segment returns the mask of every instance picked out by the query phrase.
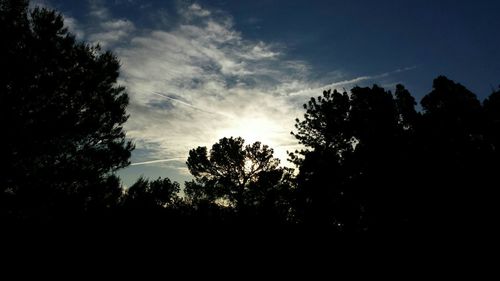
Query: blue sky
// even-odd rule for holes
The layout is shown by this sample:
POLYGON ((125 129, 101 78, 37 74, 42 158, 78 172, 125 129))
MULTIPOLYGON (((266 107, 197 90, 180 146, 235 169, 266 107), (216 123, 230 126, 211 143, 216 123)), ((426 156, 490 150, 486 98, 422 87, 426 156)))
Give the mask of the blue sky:
POLYGON ((398 83, 403 83, 418 100, 430 91, 433 78, 442 74, 465 85, 482 99, 500 84, 500 2, 492 0, 460 1, 421 0, 417 1, 386 0, 372 1, 349 0, 337 1, 272 1, 268 0, 234 1, 224 0, 200 1, 78 0, 74 1, 38 0, 33 3, 57 9, 66 17, 66 24, 79 39, 98 43, 117 54, 122 64, 120 84, 126 86, 130 96, 129 119, 125 128, 137 147, 132 156, 133 165, 119 173, 125 185, 130 185, 141 175, 148 177, 168 177, 181 182, 190 178, 184 163, 189 149, 199 146, 210 146, 223 136, 241 136, 250 142, 259 140, 271 146, 285 164, 286 150, 294 150, 299 147, 289 132, 293 129, 294 119, 303 115, 301 104, 328 88, 349 89, 355 85, 366 86, 376 83, 391 90, 398 83))

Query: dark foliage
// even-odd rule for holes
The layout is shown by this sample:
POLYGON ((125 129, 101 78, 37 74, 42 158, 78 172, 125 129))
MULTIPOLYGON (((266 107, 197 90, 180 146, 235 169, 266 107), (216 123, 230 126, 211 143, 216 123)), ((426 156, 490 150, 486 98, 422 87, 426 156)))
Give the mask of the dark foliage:
POLYGON ((212 206, 217 205, 234 211, 238 219, 243 221, 250 220, 258 220, 258 222, 285 222, 290 219, 291 214, 290 197, 292 190, 290 178, 290 170, 279 166, 279 159, 273 157, 273 150, 268 147, 257 142, 251 145, 244 146, 244 140, 240 138, 224 138, 215 143, 209 153, 206 147, 199 147, 190 151, 187 165, 195 180, 186 184, 185 192, 188 200, 195 206, 212 206))
POLYGON ((112 172, 129 164, 128 160, 133 145, 126 140, 122 125, 127 119, 125 108, 128 103, 128 97, 123 88, 116 85, 116 80, 119 74, 119 62, 110 52, 100 52, 99 47, 77 42, 64 26, 62 17, 55 12, 44 9, 29 11, 27 1, 15 0, 1 0, 0 5, 0 35, 2 39, 0 46, 0 125, 3 131, 1 140, 2 156, 0 171, 0 192, 2 199, 2 215, 29 220, 51 220, 59 216, 76 216, 99 209, 105 209, 115 204, 121 193, 119 182, 112 172))
POLYGON ((498 148, 498 93, 494 93, 481 105, 474 94, 461 85, 441 76, 435 79, 432 92, 422 99, 423 113, 415 111, 415 100, 403 86, 397 85, 395 96, 376 86, 369 88, 352 88, 351 94, 325 91, 322 97, 313 98, 305 106, 307 111, 303 121, 297 120, 297 133, 293 133, 308 149, 290 155, 299 168, 297 209, 302 221, 344 231, 393 230, 435 231, 445 229, 475 230, 486 226, 486 220, 494 211, 493 197, 495 184, 498 180, 494 171, 499 167, 498 148))
POLYGON ((158 209, 174 205, 176 201, 180 200, 178 194, 180 190, 180 185, 176 182, 172 182, 167 178, 159 178, 156 180, 151 181, 141 177, 129 188, 127 190, 124 196, 123 205, 129 208, 142 209, 158 209))
POLYGON ((500 90, 493 93, 482 103, 465 87, 442 76, 435 78, 432 91, 421 100, 422 111, 417 111, 415 98, 401 85, 397 85, 394 95, 379 86, 355 87, 348 93, 328 90, 303 106, 306 112, 302 120, 296 119, 296 132, 291 132, 306 149, 290 153, 290 160, 298 167, 298 175, 292 169, 281 167, 271 148, 258 142, 246 146, 242 138, 222 138, 209 149, 201 147, 190 150, 187 165, 194 178, 182 191, 179 184, 168 179, 149 180, 142 178, 125 191, 113 172, 128 165, 133 145, 126 139, 122 126, 127 119, 126 110, 128 97, 124 89, 116 84, 119 73, 119 62, 112 53, 100 51, 100 47, 78 42, 64 27, 61 14, 44 9, 28 10, 28 2, 21 0, 0 0, 0 124, 2 128, 0 176, 0 217, 3 222, 26 225, 62 225, 61 222, 90 223, 113 226, 169 226, 178 230, 185 226, 298 225, 342 232, 429 232, 452 230, 458 232, 479 231, 491 226, 497 212, 496 191, 500 166, 500 90))
POLYGON ((398 99, 394 100, 391 93, 377 86, 370 88, 353 87, 351 94, 326 91, 318 99, 313 98, 305 107, 307 112, 303 121, 297 120, 297 139, 309 149, 299 153, 302 157, 292 153, 292 158, 300 169, 298 180, 300 197, 298 208, 305 222, 347 230, 362 230, 374 225, 378 226, 382 224, 393 225, 401 223, 401 218, 397 217, 403 212, 395 203, 394 197, 398 196, 397 179, 393 176, 387 178, 388 174, 398 174, 397 169, 402 168, 402 162, 406 158, 403 152, 407 143, 406 132, 410 126, 408 115, 415 112, 411 98, 403 87, 398 85, 398 99))
POLYGON ((489 114, 488 101, 494 99, 495 93, 488 99, 483 108, 474 94, 461 85, 441 76, 434 80, 433 91, 422 99, 423 114, 417 135, 420 167, 418 178, 423 191, 420 197, 426 204, 422 218, 426 222, 432 223, 432 227, 437 228, 441 227, 454 228, 460 231, 477 230, 486 226, 484 219, 490 216, 493 209, 494 186, 498 179, 493 171, 498 170, 500 160, 495 152, 499 148, 490 132, 489 125, 495 122, 493 116, 489 114))

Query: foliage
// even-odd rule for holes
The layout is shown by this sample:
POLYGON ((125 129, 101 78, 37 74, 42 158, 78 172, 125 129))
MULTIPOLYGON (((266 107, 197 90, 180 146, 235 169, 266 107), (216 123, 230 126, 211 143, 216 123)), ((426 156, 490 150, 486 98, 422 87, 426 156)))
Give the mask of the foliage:
POLYGON ((353 231, 402 229, 424 230, 432 228, 449 228, 458 227, 467 221, 472 222, 470 228, 475 227, 492 212, 492 183, 498 181, 493 171, 498 168, 498 93, 494 93, 481 105, 474 94, 461 85, 441 76, 434 80, 433 91, 422 99, 422 114, 415 110, 416 101, 402 85, 398 85, 394 96, 380 87, 364 88, 356 87, 351 90, 351 94, 325 91, 322 97, 313 98, 305 105, 306 113, 303 120, 297 120, 295 137, 308 148, 291 154, 291 158, 299 168, 297 210, 303 222, 332 227, 344 231, 353 231))
POLYGON ((129 188, 126 191, 124 199, 124 206, 141 209, 149 209, 169 207, 175 204, 179 199, 178 194, 180 190, 180 186, 177 182, 173 182, 167 178, 160 178, 151 181, 141 177, 129 188))
POLYGON ((431 92, 421 99, 421 110, 416 109, 416 100, 404 86, 397 85, 394 94, 378 86, 352 88, 349 93, 328 90, 306 102, 304 119, 296 119, 296 131, 292 133, 305 149, 290 154, 290 160, 298 167, 298 174, 280 165, 271 148, 258 142, 246 146, 242 138, 222 138, 210 148, 200 147, 191 150, 186 164, 194 179, 185 183, 185 188, 167 178, 152 180, 140 178, 129 189, 123 190, 114 172, 128 165, 133 145, 126 139, 123 126, 127 119, 126 108, 129 100, 124 88, 117 85, 120 64, 112 52, 103 52, 100 47, 77 41, 65 28, 61 14, 45 9, 28 10, 28 0, 0 0, 0 124, 2 128, 0 176, 0 218, 16 223, 77 221, 83 218, 109 218, 115 223, 160 225, 211 224, 279 225, 285 223, 317 226, 344 232, 379 231, 436 231, 441 230, 476 231, 491 226, 497 212, 496 193, 500 163, 500 90, 493 92, 482 104, 468 88, 443 76, 435 78, 431 92))
POLYGON ((28 1, 14 0, 1 0, 0 5, 0 35, 2 39, 0 50, 1 71, 0 76, 0 124, 3 129, 2 144, 2 164, 0 178, 1 193, 9 198, 15 197, 14 203, 5 211, 17 213, 20 217, 41 216, 49 217, 60 212, 59 207, 68 206, 67 201, 72 201, 72 209, 85 210, 91 206, 108 205, 109 195, 117 200, 120 193, 119 183, 109 184, 106 188, 97 190, 97 186, 102 186, 113 179, 113 172, 127 165, 133 145, 126 139, 122 126, 127 119, 125 108, 128 103, 128 97, 123 87, 115 85, 119 72, 119 62, 111 52, 102 52, 98 46, 77 42, 64 26, 62 16, 54 11, 43 9, 28 10, 28 1), (106 189, 108 194, 101 195, 106 189))
POLYGON ((185 193, 190 201, 196 203, 202 202, 215 203, 232 207, 241 215, 246 216, 250 214, 254 215, 263 212, 267 216, 286 216, 289 211, 289 206, 287 206, 284 197, 290 193, 290 183, 288 179, 291 170, 279 167, 279 159, 273 157, 273 150, 267 146, 257 142, 251 145, 244 146, 244 140, 240 138, 221 138, 218 143, 214 144, 209 152, 206 147, 199 147, 190 151, 187 165, 195 180, 186 184, 185 193))

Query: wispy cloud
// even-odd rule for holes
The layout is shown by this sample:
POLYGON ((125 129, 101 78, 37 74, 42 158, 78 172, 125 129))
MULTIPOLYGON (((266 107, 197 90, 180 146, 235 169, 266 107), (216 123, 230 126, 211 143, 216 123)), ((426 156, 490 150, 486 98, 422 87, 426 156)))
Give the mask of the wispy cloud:
POLYGON ((385 78, 395 74, 413 70, 417 68, 416 66, 407 67, 401 68, 395 70, 374 75, 365 76, 361 76, 328 84, 322 86, 317 88, 306 89, 301 91, 294 92, 289 95, 294 96, 299 96, 297 95, 306 96, 310 96, 321 92, 326 89, 337 89, 341 87, 349 87, 354 86, 359 83, 366 81, 375 81, 379 79, 385 78))
POLYGON ((200 108, 193 105, 187 102, 183 101, 178 98, 175 98, 162 93, 155 92, 154 94, 170 100, 174 101, 178 103, 194 109, 201 112, 212 114, 219 114, 224 116, 231 117, 231 116, 226 115, 223 113, 215 112, 200 108))
MULTIPOLYGON (((292 151, 300 147, 290 133, 294 127, 294 119, 303 115, 301 104, 310 96, 317 95, 325 89, 346 86, 387 77, 395 73, 411 70, 403 69, 371 76, 363 76, 328 84, 312 79, 312 67, 305 61, 292 59, 287 56, 285 48, 275 42, 268 42, 249 40, 235 28, 232 17, 221 11, 209 10, 198 4, 178 5, 177 11, 155 14, 155 21, 170 23, 166 26, 153 29, 141 29, 128 19, 114 17, 103 1, 90 0, 88 16, 92 20, 84 25, 75 21, 67 23, 81 29, 87 40, 101 43, 104 47, 113 49, 120 59, 122 66, 120 83, 127 87, 130 99, 128 110, 130 117, 125 126, 128 136, 134 140, 137 148, 132 165, 165 165, 170 162, 185 173, 186 167, 178 164, 185 160, 190 149, 199 146, 210 146, 222 137, 241 136, 249 142, 260 141, 273 147, 276 155, 284 162, 287 157, 287 150, 292 151), (170 18, 173 13, 179 18, 174 21, 170 18), (169 15, 169 19, 161 20, 161 15, 169 15)), ((344 73, 337 71, 334 76, 347 77, 344 73)))
POLYGON ((184 161, 188 158, 184 157, 185 158, 179 157, 181 158, 175 158, 163 159, 147 161, 131 163, 130 165, 133 166, 143 165, 154 164, 167 162, 180 161, 184 161))
POLYGON ((47 0, 31 0, 29 4, 29 7, 32 8, 38 7, 45 8, 53 8, 49 1, 47 0))
POLYGON ((362 81, 371 80, 375 80, 383 78, 388 77, 391 75, 403 72, 412 70, 416 68, 416 66, 412 66, 410 67, 400 68, 393 71, 392 71, 370 76, 363 76, 357 77, 353 79, 337 82, 327 85, 325 86, 328 87, 335 88, 341 86, 351 85, 362 82, 362 81))
POLYGON ((68 29, 71 33, 73 33, 78 40, 81 40, 85 38, 85 32, 78 21, 74 18, 69 16, 65 16, 64 19, 64 24, 68 29))
POLYGON ((135 25, 130 21, 123 19, 104 19, 97 28, 94 28, 94 32, 88 35, 88 40, 95 43, 99 43, 103 48, 112 48, 117 43, 123 44, 126 39, 132 36, 135 29, 135 25))
POLYGON ((179 9, 179 13, 185 18, 189 20, 190 20, 197 17, 207 17, 211 15, 211 11, 202 8, 198 3, 194 3, 186 7, 182 7, 179 9))
MULTIPOLYGON (((78 39, 84 39, 93 43, 99 43, 103 48, 108 49, 116 47, 117 43, 123 44, 127 38, 131 37, 136 29, 134 24, 129 20, 122 18, 114 18, 110 10, 106 1, 102 0, 87 0, 88 6, 88 10, 85 22, 79 22, 75 19, 71 17, 67 18, 68 19, 65 23, 73 33, 75 33, 78 39)), ((120 3, 114 2, 115 6, 120 3)))
POLYGON ((88 0, 89 6, 89 16, 94 19, 103 20, 110 18, 110 13, 107 7, 106 6, 106 2, 102 0, 88 0))
POLYGON ((136 140, 138 148, 144 148, 145 143, 156 143, 155 149, 150 151, 150 159, 167 159, 187 156, 189 149, 202 145, 210 146, 220 138, 226 136, 241 136, 251 142, 259 140, 274 147, 277 153, 284 161, 287 147, 281 145, 295 143, 289 133, 293 127, 293 120, 300 108, 282 97, 282 90, 291 90, 309 85, 306 78, 309 67, 305 62, 289 60, 285 58, 282 50, 277 46, 260 41, 248 41, 234 28, 231 17, 209 11, 196 4, 186 7, 180 7, 178 13, 182 18, 179 25, 165 30, 152 30, 131 38, 129 44, 115 49, 122 62, 122 83, 126 85, 131 97, 130 118, 126 128, 129 135, 136 140), (165 102, 170 104, 166 107, 154 106, 165 102))

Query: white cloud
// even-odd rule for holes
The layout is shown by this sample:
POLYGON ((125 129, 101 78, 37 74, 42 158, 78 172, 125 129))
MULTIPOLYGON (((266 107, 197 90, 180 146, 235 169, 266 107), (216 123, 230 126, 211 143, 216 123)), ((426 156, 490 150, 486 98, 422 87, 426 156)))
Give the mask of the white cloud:
POLYGON ((44 8, 48 8, 48 9, 52 8, 52 5, 48 2, 50 1, 44 0, 31 0, 29 4, 30 9, 32 9, 37 7, 44 8))
POLYGON ((286 162, 286 150, 293 150, 296 143, 290 134, 295 118, 302 115, 300 104, 291 103, 286 92, 311 87, 306 78, 309 68, 305 62, 286 60, 280 47, 260 41, 248 41, 234 28, 230 17, 217 15, 195 4, 177 11, 182 18, 179 25, 167 30, 151 30, 130 38, 130 44, 117 48, 116 52, 122 63, 122 82, 127 88, 132 101, 129 107, 130 118, 126 125, 128 135, 136 141, 138 149, 150 151, 140 162, 159 159, 186 158, 189 149, 199 146, 210 146, 222 137, 241 136, 249 142, 260 141, 275 148, 276 155, 286 162))
POLYGON ((76 38, 80 40, 84 38, 85 36, 85 32, 81 27, 77 20, 74 18, 69 16, 65 16, 64 19, 64 24, 72 34, 74 34, 76 38))
POLYGON ((99 43, 102 47, 107 48, 111 47, 117 43, 123 44, 125 39, 130 37, 135 29, 135 27, 133 23, 127 20, 121 19, 110 19, 112 20, 107 20, 100 23, 100 26, 98 31, 88 36, 88 40, 95 43, 99 43))
POLYGON ((211 11, 202 8, 199 4, 195 3, 193 3, 193 4, 187 7, 181 7, 179 11, 184 17, 185 19, 189 20, 195 17, 207 17, 211 15, 211 11))
MULTIPOLYGON (((70 14, 64 14, 64 24, 73 35, 79 40, 84 40, 89 41, 92 43, 99 43, 104 49, 111 49, 117 45, 126 43, 126 39, 132 37, 136 29, 134 25, 131 21, 124 19, 119 19, 113 18, 112 14, 107 7, 105 1, 101 0, 87 0, 89 10, 86 18, 78 20, 70 14)), ((40 7, 50 9, 54 9, 54 7, 49 0, 32 0, 30 3, 30 8, 40 7)), ((120 2, 115 2, 115 5, 126 3, 132 4, 134 1, 128 0, 124 0, 120 2)))
MULTIPOLYGON (((395 70, 374 75, 361 76, 340 81, 321 86, 321 87, 306 89, 299 91, 294 92, 289 95, 294 96, 314 96, 314 93, 319 93, 325 89, 331 89, 344 90, 340 88, 350 88, 357 85, 362 82, 367 81, 377 81, 383 78, 386 78, 392 75, 407 71, 414 70, 417 66, 413 66, 409 67, 400 68, 395 70)), ((398 83, 391 82, 393 83, 385 83, 384 85, 390 86, 394 86, 398 83)))
MULTIPOLYGON (((177 23, 151 30, 139 30, 131 21, 113 18, 101 2, 91 1, 91 14, 97 21, 86 29, 87 38, 114 49, 122 64, 120 83, 126 87, 130 97, 129 120, 125 125, 128 136, 134 140, 140 155, 135 154, 136 163, 160 165, 177 161, 179 173, 186 173, 186 167, 180 163, 185 161, 189 150, 198 146, 210 146, 223 137, 241 136, 249 142, 260 141, 274 148, 276 156, 286 163, 286 150, 292 151, 300 147, 290 133, 294 128, 294 119, 303 116, 302 104, 311 96, 317 96, 325 89, 345 86, 370 79, 386 77, 392 73, 348 79, 328 85, 310 79, 312 69, 305 61, 287 59, 285 49, 271 42, 248 40, 235 28, 231 17, 218 11, 210 11, 197 4, 178 8, 177 13, 180 19, 177 23)), ((342 80, 343 74, 334 72, 335 80, 342 80)))
POLYGON ((167 162, 177 161, 181 160, 185 160, 188 158, 171 158, 169 159, 162 159, 149 161, 137 162, 131 164, 131 166, 145 165, 152 164, 167 162))
POLYGON ((121 30, 130 30, 134 29, 134 24, 127 20, 119 19, 117 20, 112 20, 106 21, 101 24, 101 26, 103 29, 112 30, 120 29, 121 30))
POLYGON ((109 18, 110 17, 110 13, 108 9, 105 5, 105 2, 101 0, 88 0, 90 8, 89 16, 95 19, 101 20, 105 20, 109 18))
POLYGON ((268 45, 261 41, 260 41, 250 49, 248 53, 246 53, 242 54, 243 57, 247 59, 252 60, 269 59, 278 57, 280 54, 280 52, 272 50, 271 46, 268 45))

